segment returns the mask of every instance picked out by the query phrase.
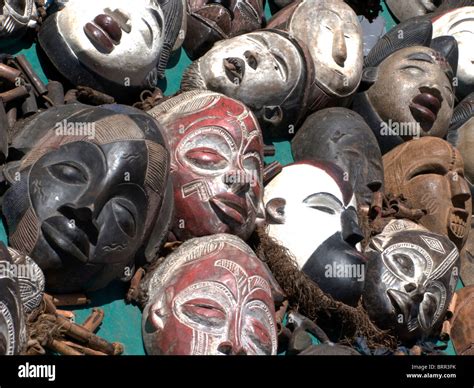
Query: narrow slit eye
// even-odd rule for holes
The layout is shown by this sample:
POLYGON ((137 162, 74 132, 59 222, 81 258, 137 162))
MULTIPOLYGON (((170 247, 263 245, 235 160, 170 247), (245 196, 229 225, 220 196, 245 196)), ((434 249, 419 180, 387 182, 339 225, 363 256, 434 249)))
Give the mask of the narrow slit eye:
POLYGON ((252 52, 248 51, 247 50, 244 54, 245 57, 248 65, 253 69, 256 70, 258 66, 258 62, 255 56, 252 52))
POLYGON ((211 148, 205 147, 199 147, 190 150, 186 152, 185 156, 190 162, 198 167, 206 169, 221 169, 226 167, 227 163, 227 159, 223 157, 220 153, 215 150, 211 148))
POLYGON ((87 174, 79 167, 71 163, 63 162, 48 166, 48 170, 51 175, 57 179, 68 184, 74 185, 78 185, 87 184, 88 180, 87 174))
POLYGON ((412 179, 421 175, 427 175, 432 174, 437 175, 441 175, 445 176, 446 172, 442 166, 425 166, 425 167, 417 170, 408 178, 412 179))
POLYGON ((132 211, 131 211, 119 201, 112 201, 112 207, 113 213, 116 221, 122 231, 130 237, 134 237, 136 233, 136 225, 135 218, 132 211))

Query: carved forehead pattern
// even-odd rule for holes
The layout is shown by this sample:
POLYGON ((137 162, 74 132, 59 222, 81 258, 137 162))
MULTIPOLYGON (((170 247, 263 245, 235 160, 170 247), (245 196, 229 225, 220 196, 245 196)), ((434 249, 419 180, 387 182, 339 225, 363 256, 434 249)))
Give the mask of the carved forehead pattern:
MULTIPOLYGON (((138 140, 144 140, 145 136, 143 132, 132 118, 126 115, 118 114, 120 115, 112 115, 89 123, 85 122, 79 123, 85 126, 90 124, 93 131, 93 136, 86 134, 79 136, 57 136, 55 129, 51 129, 25 157, 22 161, 20 169, 21 171, 37 162, 43 156, 49 152, 59 149, 62 145, 80 141, 92 143, 99 145, 103 145, 116 142, 138 140)), ((76 124, 72 120, 69 124, 76 124)))

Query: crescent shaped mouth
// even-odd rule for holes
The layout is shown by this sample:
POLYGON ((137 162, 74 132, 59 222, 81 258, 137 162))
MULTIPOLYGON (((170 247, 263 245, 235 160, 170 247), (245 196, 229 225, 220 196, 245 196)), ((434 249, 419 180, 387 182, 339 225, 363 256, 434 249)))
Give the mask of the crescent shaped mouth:
POLYGON ((436 121, 439 112, 442 106, 443 99, 440 92, 436 88, 422 87, 419 88, 420 94, 413 98, 409 106, 413 117, 420 125, 424 132, 428 132, 433 126, 436 121))

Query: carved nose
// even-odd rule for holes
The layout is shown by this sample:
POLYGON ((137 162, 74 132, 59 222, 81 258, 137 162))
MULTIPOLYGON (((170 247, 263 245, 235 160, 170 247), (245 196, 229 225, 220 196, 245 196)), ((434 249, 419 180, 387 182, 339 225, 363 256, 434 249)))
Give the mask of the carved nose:
POLYGON ((340 29, 337 31, 335 31, 333 39, 333 44, 332 55, 334 60, 339 66, 344 67, 345 63, 347 59, 347 48, 343 31, 340 29))
POLYGON ((75 226, 81 229, 88 237, 91 243, 95 245, 97 243, 98 235, 98 229, 97 225, 95 221, 94 212, 94 205, 87 206, 81 207, 75 207, 71 205, 63 205, 58 210, 62 215, 70 220, 70 222, 74 222, 75 226))
POLYGON ((228 186, 231 192, 237 195, 247 193, 250 189, 250 183, 248 178, 245 172, 238 170, 234 170, 225 175, 224 175, 223 179, 224 183, 228 186))
POLYGON ((471 193, 467 184, 463 178, 458 174, 454 172, 449 172, 449 179, 451 188, 452 200, 456 207, 465 207, 464 203, 471 198, 471 193))
POLYGON ((244 348, 240 346, 236 346, 230 341, 222 341, 224 342, 220 343, 217 349, 219 352, 224 354, 225 355, 246 355, 246 352, 244 348))

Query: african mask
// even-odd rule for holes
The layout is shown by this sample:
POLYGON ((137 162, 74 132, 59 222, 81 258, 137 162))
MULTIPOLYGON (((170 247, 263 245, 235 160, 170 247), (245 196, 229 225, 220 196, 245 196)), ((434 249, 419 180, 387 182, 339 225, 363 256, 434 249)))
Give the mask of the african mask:
POLYGON ((191 59, 197 59, 210 49, 214 43, 220 40, 235 36, 262 28, 264 21, 264 0, 187 0, 188 6, 188 20, 189 32, 186 37, 184 46, 191 59))
POLYGON ((14 270, 12 259, 6 247, 0 243, 0 289, 2 290, 0 294, 0 355, 13 355, 18 354, 26 343, 26 333, 24 311, 21 303, 19 282, 13 271, 14 270))
POLYGON ((382 329, 391 329, 403 342, 412 342, 435 335, 440 328, 458 280, 459 268, 459 254, 457 248, 447 237, 430 232, 426 229, 410 221, 402 220, 393 220, 384 228, 383 232, 372 239, 365 252, 368 257, 366 281, 363 298, 364 305, 373 321, 382 329))
POLYGON ((404 21, 408 19, 433 13, 437 14, 445 12, 449 10, 461 7, 474 5, 474 0, 386 0, 386 5, 395 17, 400 21, 404 21))
POLYGON ((266 230, 269 236, 289 251, 295 258, 299 268, 325 292, 347 304, 356 305, 363 289, 365 270, 364 266, 365 260, 355 247, 362 237, 355 208, 355 201, 350 184, 344 180, 344 173, 337 166, 327 162, 301 162, 286 166, 265 188, 264 197, 267 225, 266 230))
POLYGON ((27 28, 35 25, 36 23, 37 12, 36 5, 34 0, 3 0, 0 5, 0 38, 4 39, 9 38, 18 38, 26 32, 27 28))
POLYGON ((223 95, 208 91, 190 91, 174 97, 148 112, 160 122, 165 129, 171 151, 171 172, 174 188, 175 212, 175 221, 172 229, 176 237, 181 240, 218 233, 232 233, 246 240, 254 230, 257 214, 263 215, 262 205, 263 187, 263 141, 258 123, 251 111, 241 103, 223 95))
POLYGON ((260 355, 274 355, 277 350, 277 338, 274 303, 272 292, 273 279, 271 273, 246 244, 236 236, 221 234, 198 238, 186 242, 164 260, 151 274, 148 284, 148 302, 144 310, 142 330, 145 347, 148 354, 192 355, 233 355, 237 354, 260 355))
POLYGON ((328 108, 314 113, 308 117, 296 134, 292 141, 292 150, 295 161, 310 160, 323 160, 334 163, 344 171, 354 191, 358 204, 371 206, 373 193, 383 189, 383 171, 382 158, 377 141, 371 130, 361 116, 350 110, 343 108, 328 108))
POLYGON ((457 65, 457 45, 454 38, 447 37, 431 40, 432 29, 431 22, 421 19, 414 19, 395 27, 385 35, 366 57, 363 81, 370 85, 366 91, 357 95, 354 102, 354 110, 362 115, 372 129, 376 136, 383 154, 404 141, 421 136, 429 136, 442 137, 446 135, 453 111, 454 101, 453 79, 457 65), (433 48, 427 46, 431 44, 433 48))
POLYGON ((448 133, 447 140, 458 149, 463 158, 464 164, 464 173, 467 180, 472 184, 474 183, 474 158, 472 152, 474 144, 474 91, 456 106, 448 133))
POLYGON ((456 94, 459 98, 463 98, 474 89, 474 55, 472 51, 472 40, 474 36, 474 7, 463 7, 451 11, 439 17, 433 21, 433 36, 436 37, 448 35, 454 37, 457 42, 459 50, 459 58, 457 76, 458 84, 456 88, 456 94))
POLYGON ((42 303, 45 284, 45 280, 44 275, 39 266, 28 256, 22 254, 16 250, 8 246, 8 251, 11 257, 12 268, 12 274, 14 274, 17 279, 19 286, 19 294, 22 302, 24 313, 30 313, 42 303))
POLYGON ((91 2, 85 2, 81 0, 69 0, 63 9, 47 18, 39 33, 39 43, 54 66, 64 77, 74 85, 88 86, 118 97, 123 97, 144 88, 155 87, 159 77, 163 78, 165 68, 171 51, 176 41, 185 16, 182 1, 168 0, 140 0, 132 2, 125 0, 99 0, 91 2))
POLYGON ((284 32, 275 30, 264 30, 246 34, 216 43, 211 50, 198 60, 193 63, 184 73, 181 86, 184 91, 195 89, 206 89, 221 93, 242 102, 251 109, 256 116, 264 132, 284 134, 288 135, 291 128, 295 128, 303 118, 308 108, 310 86, 313 75, 311 62, 308 52, 293 38, 284 32))
POLYGON ((11 246, 22 253, 28 255, 45 271, 48 291, 58 293, 64 293, 95 290, 104 287, 113 279, 131 277, 136 257, 154 258, 168 230, 172 211, 172 188, 168 176, 169 156, 159 125, 145 113, 129 107, 118 105, 93 107, 78 104, 52 108, 36 116, 25 125, 13 142, 13 148, 26 153, 23 158, 5 169, 4 173, 11 186, 4 196, 3 210, 8 226, 11 246))
POLYGON ((410 204, 412 208, 423 209, 427 212, 418 222, 432 232, 448 236, 461 251, 468 236, 472 209, 470 188, 464 177, 463 160, 458 150, 444 140, 432 137, 427 137, 409 141, 397 147, 383 156, 385 180, 385 191, 396 196, 403 196, 410 204))
POLYGON ((451 337, 453 345, 456 351, 457 355, 474 355, 474 286, 469 286, 461 289, 456 292, 456 299, 454 311, 454 314, 451 320, 451 337))
POLYGON ((363 53, 362 30, 355 12, 346 4, 342 1, 336 0, 300 0, 285 8, 270 21, 268 28, 284 29, 301 41, 308 47, 313 61, 318 90, 313 91, 317 104, 315 108, 324 108, 331 102, 352 95, 356 90, 361 80, 363 64, 363 53))

